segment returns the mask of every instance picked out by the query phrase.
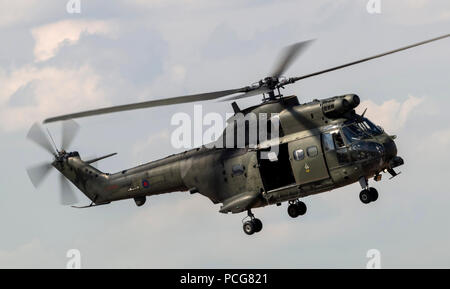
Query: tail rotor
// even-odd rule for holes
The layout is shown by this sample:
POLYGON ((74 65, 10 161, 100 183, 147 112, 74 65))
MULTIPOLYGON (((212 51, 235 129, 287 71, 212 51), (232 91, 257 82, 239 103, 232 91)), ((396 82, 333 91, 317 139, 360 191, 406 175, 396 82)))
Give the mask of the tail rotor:
POLYGON ((46 162, 44 163, 27 168, 27 173, 32 183, 35 188, 38 188, 44 179, 46 178, 52 167, 51 163, 46 162))
MULTIPOLYGON (((53 155, 54 159, 50 162, 46 162, 26 168, 26 170, 31 182, 35 188, 39 187, 48 175, 55 162, 62 162, 67 161, 68 154, 66 151, 75 138, 75 137, 79 130, 79 126, 74 120, 69 120, 62 123, 62 132, 61 149, 59 150, 54 146, 52 144, 49 139, 53 140, 50 134, 46 135, 38 123, 33 124, 28 133, 27 138, 41 147, 53 155)), ((60 188, 60 202, 64 205, 69 205, 77 203, 77 198, 68 180, 61 173, 59 178, 60 188)))
POLYGON ((40 125, 37 122, 33 124, 33 125, 30 129, 27 135, 27 138, 41 147, 50 153, 50 154, 54 155, 56 151, 49 140, 46 135, 42 130, 40 125))
POLYGON ((63 205, 72 205, 79 202, 74 191, 69 183, 69 181, 63 176, 65 175, 60 174, 59 176, 60 196, 60 203, 63 205))

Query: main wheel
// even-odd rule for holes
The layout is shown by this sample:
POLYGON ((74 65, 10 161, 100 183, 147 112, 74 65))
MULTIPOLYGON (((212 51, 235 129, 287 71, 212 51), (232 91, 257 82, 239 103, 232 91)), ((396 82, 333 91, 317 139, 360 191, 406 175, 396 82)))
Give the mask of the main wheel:
POLYGON ((256 233, 261 231, 263 227, 263 225, 260 219, 255 218, 255 219, 252 220, 254 227, 254 232, 256 233))
POLYGON ((289 205, 287 210, 290 217, 294 218, 298 217, 300 212, 299 213, 299 209, 297 205, 295 204, 291 204, 289 205))
POLYGON ((367 204, 371 202, 371 196, 369 190, 362 190, 360 193, 359 197, 362 203, 367 204))
POLYGON ((306 204, 300 201, 296 204, 297 206, 298 213, 299 215, 303 215, 307 212, 307 208, 306 204))
POLYGON ((255 226, 254 222, 250 221, 248 221, 243 224, 243 228, 244 232, 248 235, 253 235, 251 234, 255 233, 255 226))
POLYGON ((373 202, 377 200, 379 195, 377 190, 375 188, 371 187, 370 189, 369 187, 369 193, 371 201, 373 202))

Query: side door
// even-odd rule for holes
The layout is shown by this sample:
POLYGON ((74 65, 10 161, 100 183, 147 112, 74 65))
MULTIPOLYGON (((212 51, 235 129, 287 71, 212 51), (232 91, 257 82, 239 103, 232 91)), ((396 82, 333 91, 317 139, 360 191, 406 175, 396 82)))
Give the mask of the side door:
POLYGON ((290 160, 294 175, 297 184, 305 184, 314 182, 329 178, 328 170, 325 162, 321 144, 321 135, 316 135, 294 141, 289 143, 290 160))
POLYGON ((349 163, 348 149, 344 142, 342 135, 339 130, 334 130, 322 134, 322 138, 324 153, 329 170, 340 167, 349 163))

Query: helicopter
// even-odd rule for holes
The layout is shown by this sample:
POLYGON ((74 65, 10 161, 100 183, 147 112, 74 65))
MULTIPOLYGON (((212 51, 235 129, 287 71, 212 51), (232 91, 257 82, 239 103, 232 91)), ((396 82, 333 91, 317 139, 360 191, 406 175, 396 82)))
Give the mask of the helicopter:
MULTIPOLYGON (((397 168, 405 163, 398 154, 394 135, 390 135, 362 114, 357 114, 355 109, 360 103, 359 96, 351 93, 303 103, 294 95, 284 96, 280 93, 281 89, 300 80, 337 70, 449 37, 449 34, 438 37, 320 71, 297 77, 286 78, 282 75, 297 57, 311 44, 312 40, 304 41, 286 47, 276 63, 270 75, 249 86, 233 89, 154 100, 102 108, 47 118, 42 123, 62 121, 62 144, 60 149, 56 148, 52 136, 45 134, 40 124, 36 123, 30 128, 27 137, 53 155, 53 161, 26 169, 31 181, 36 188, 54 167, 60 172, 61 200, 63 204, 73 204, 76 198, 67 181, 71 182, 92 202, 86 206, 71 206, 77 208, 85 208, 108 204, 114 201, 133 199, 138 207, 144 205, 148 196, 188 190, 192 194, 198 193, 208 198, 215 204, 222 203, 219 213, 248 213, 243 220, 243 231, 249 235, 259 232, 263 229, 262 221, 254 216, 251 209, 288 202, 287 212, 290 217, 295 218, 305 214, 307 210, 306 204, 300 199, 310 195, 321 193, 359 182, 361 189, 359 197, 362 203, 368 204, 377 200, 379 195, 377 190, 369 185, 369 180, 380 181, 384 172, 392 178, 398 176, 397 168), (210 147, 205 145, 112 174, 99 171, 93 164, 116 153, 83 161, 77 151, 67 151, 79 128, 73 119, 109 113, 217 99, 227 101, 233 100, 232 107, 235 115, 227 121, 230 128, 248 127, 247 122, 237 122, 237 116, 268 114, 276 116, 265 119, 267 131, 277 128, 277 136, 263 141, 250 142, 245 129, 244 146, 231 145, 210 147), (235 100, 256 95, 263 95, 262 102, 242 110, 235 100), (271 150, 276 147, 276 154, 271 150)), ((217 141, 221 143, 226 139, 227 130, 217 141)))

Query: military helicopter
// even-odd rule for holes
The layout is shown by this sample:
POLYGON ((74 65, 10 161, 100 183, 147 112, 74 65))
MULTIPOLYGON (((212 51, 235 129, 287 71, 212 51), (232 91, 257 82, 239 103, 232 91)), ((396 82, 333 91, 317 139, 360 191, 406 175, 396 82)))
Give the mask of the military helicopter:
MULTIPOLYGON (((286 48, 269 76, 249 86, 233 89, 161 99, 84 111, 45 119, 44 123, 62 121, 62 149, 57 149, 51 136, 47 137, 38 123, 32 126, 27 137, 51 153, 54 158, 52 162, 29 168, 27 172, 33 184, 37 187, 53 166, 60 172, 62 204, 71 204, 76 200, 67 181, 71 182, 91 200, 90 205, 76 208, 94 207, 125 199, 133 199, 138 207, 144 205, 147 196, 187 190, 192 194, 198 193, 207 197, 215 204, 222 203, 220 213, 235 213, 248 212, 243 221, 243 231, 250 235, 262 230, 262 222, 252 214, 252 209, 285 202, 289 204, 287 210, 289 216, 293 218, 306 214, 307 206, 299 199, 310 195, 325 192, 357 182, 361 184, 360 201, 366 205, 377 200, 378 191, 369 185, 368 180, 380 181, 383 173, 388 173, 393 178, 399 174, 394 169, 404 164, 403 160, 397 153, 395 138, 364 116, 365 112, 360 115, 354 112, 361 99, 353 93, 300 104, 296 95, 284 96, 280 93, 280 88, 297 81, 354 65, 448 37, 450 33, 442 36, 341 65, 298 77, 284 78, 283 74, 297 56, 309 46, 311 41, 299 42, 286 48), (251 113, 275 113, 279 124, 278 137, 250 145, 246 138, 244 147, 209 147, 203 146, 112 174, 105 173, 95 168, 92 164, 113 154, 82 161, 79 152, 66 152, 79 127, 72 119, 77 118, 130 110, 218 99, 235 100, 260 94, 264 95, 261 103, 241 110, 235 101, 231 104, 236 115, 247 115, 251 113), (262 158, 263 153, 276 146, 278 152, 274 157, 262 158)), ((232 118, 227 121, 234 127, 239 125, 232 118)), ((270 117, 269 123, 275 119, 270 117)))

